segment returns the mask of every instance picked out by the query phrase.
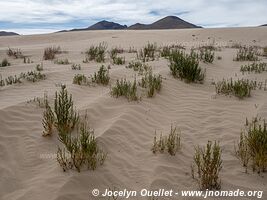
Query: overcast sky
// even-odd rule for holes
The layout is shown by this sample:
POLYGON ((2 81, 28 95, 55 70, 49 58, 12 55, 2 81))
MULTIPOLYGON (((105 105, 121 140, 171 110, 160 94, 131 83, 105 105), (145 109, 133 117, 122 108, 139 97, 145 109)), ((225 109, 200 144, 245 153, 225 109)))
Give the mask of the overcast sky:
POLYGON ((107 20, 117 22, 122 24, 131 25, 137 22, 144 23, 151 23, 163 17, 170 15, 175 15, 191 23, 205 27, 221 27, 244 26, 256 26, 267 23, 267 0, 136 0, 132 1, 124 0, 35 0, 0 0, 0 30, 14 31, 23 34, 45 33, 52 32, 64 29, 87 27, 101 20, 107 20))

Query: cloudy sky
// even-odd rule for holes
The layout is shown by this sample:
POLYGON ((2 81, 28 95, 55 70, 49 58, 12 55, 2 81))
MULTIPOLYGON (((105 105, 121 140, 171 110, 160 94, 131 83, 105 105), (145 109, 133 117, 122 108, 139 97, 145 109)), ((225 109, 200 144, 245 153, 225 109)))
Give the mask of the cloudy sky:
POLYGON ((122 24, 131 25, 137 22, 144 23, 150 23, 168 15, 175 15, 189 22, 205 27, 221 27, 244 26, 256 26, 267 23, 267 0, 162 0, 136 0, 132 1, 126 0, 39 0, 0 0, 0 30, 14 31, 23 34, 29 34, 53 32, 64 29, 87 27, 92 24, 103 19, 120 23, 122 24))

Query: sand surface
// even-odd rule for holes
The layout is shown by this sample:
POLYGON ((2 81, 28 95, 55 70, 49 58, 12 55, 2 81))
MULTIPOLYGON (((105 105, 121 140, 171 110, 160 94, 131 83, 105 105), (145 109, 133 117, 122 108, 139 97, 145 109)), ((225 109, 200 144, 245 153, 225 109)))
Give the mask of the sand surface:
MULTIPOLYGON (((7 47, 20 48, 24 54, 30 56, 34 63, 24 65, 22 59, 9 59, 12 65, 4 68, 0 68, 0 74, 4 77, 35 69, 36 64, 41 63, 44 48, 53 45, 60 45, 62 49, 69 52, 56 57, 61 58, 67 58, 74 63, 81 64, 82 71, 72 71, 70 65, 58 65, 50 61, 43 61, 44 71, 48 79, 35 83, 25 82, 15 85, 0 88, 0 200, 80 200, 103 199, 91 196, 92 189, 97 188, 102 191, 106 188, 113 188, 137 190, 144 188, 151 189, 162 188, 180 190, 194 190, 199 189, 196 181, 192 179, 190 166, 193 160, 194 146, 206 144, 208 140, 218 140, 222 146, 223 154, 223 167, 221 174, 223 190, 239 189, 244 190, 263 190, 265 194, 262 199, 267 199, 267 175, 260 176, 250 171, 247 175, 235 155, 234 144, 239 138, 240 131, 244 124, 246 118, 258 116, 267 118, 267 91, 253 91, 253 96, 241 101, 236 98, 216 95, 212 81, 233 77, 256 79, 260 81, 267 79, 267 73, 242 75, 239 71, 241 65, 248 62, 234 62, 233 58, 237 50, 232 48, 222 48, 222 51, 216 51, 216 56, 222 56, 222 60, 217 60, 212 64, 199 63, 208 72, 204 84, 188 84, 173 78, 170 74, 167 60, 161 58, 148 64, 152 66, 155 73, 159 73, 164 77, 162 90, 153 98, 144 98, 139 102, 128 102, 124 97, 116 99, 109 96, 110 88, 101 86, 92 87, 73 85, 71 80, 75 74, 82 73, 88 76, 98 70, 101 64, 93 62, 87 63, 81 63, 85 55, 80 53, 92 45, 104 41, 108 43, 109 48, 118 46, 127 49, 131 47, 140 48, 148 42, 157 42, 158 46, 168 44, 183 44, 188 47, 197 46, 215 41, 218 46, 226 46, 236 43, 251 45, 267 46, 267 27, 251 28, 207 29, 175 30, 147 31, 96 31, 48 34, 44 35, 0 37, 0 55, 1 61, 6 55, 7 47), (42 137, 42 115, 43 109, 32 103, 26 103, 35 97, 42 97, 46 91, 51 102, 60 83, 66 84, 69 92, 73 95, 75 106, 79 112, 88 114, 88 122, 93 129, 100 144, 108 153, 107 161, 95 171, 83 171, 79 174, 75 171, 63 172, 55 159, 43 158, 42 155, 56 153, 58 143, 56 134, 49 138, 42 137), (151 151, 155 130, 159 133, 167 134, 172 124, 177 126, 181 130, 182 140, 182 150, 173 157, 166 154, 160 154, 154 155, 151 151)), ((124 66, 110 65, 111 86, 119 78, 134 79, 136 73, 124 66)), ((135 54, 125 53, 126 63, 135 59, 135 54)), ((175 199, 200 199, 196 198, 176 197, 175 199)), ((109 58, 104 65, 110 64, 109 58)), ((246 197, 241 199, 245 200, 253 198, 246 197)), ((267 61, 265 57, 261 61, 267 61)), ((142 199, 135 197, 131 199, 142 199)))

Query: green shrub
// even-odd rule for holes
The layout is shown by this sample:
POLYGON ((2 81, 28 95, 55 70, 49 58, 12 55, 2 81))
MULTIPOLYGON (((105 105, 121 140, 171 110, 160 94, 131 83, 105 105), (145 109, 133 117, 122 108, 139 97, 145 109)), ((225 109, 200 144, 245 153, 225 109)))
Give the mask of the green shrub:
POLYGON ((263 56, 267 56, 267 47, 264 47, 263 50, 263 56))
POLYGON ((245 97, 250 97, 251 95, 251 91, 252 89, 256 89, 255 82, 250 81, 247 79, 235 80, 234 82, 232 78, 229 80, 224 80, 219 82, 215 84, 215 89, 217 94, 233 95, 239 98, 239 99, 243 99, 245 97))
POLYGON ((200 59, 205 62, 208 63, 212 63, 214 60, 215 55, 214 51, 208 48, 201 48, 200 51, 200 59))
POLYGON ((259 55, 258 49, 254 47, 250 46, 249 47, 245 46, 243 46, 238 49, 236 57, 235 56, 234 61, 255 61, 259 60, 258 56, 256 55, 259 55))
POLYGON ((266 172, 267 166, 267 124, 265 120, 256 118, 251 121, 253 122, 248 122, 248 120, 246 120, 246 125, 243 131, 241 132, 240 137, 240 141, 238 142, 238 146, 236 150, 236 154, 240 159, 241 160, 244 167, 248 168, 250 164, 251 164, 253 171, 257 171, 258 173, 265 172, 266 172))
POLYGON ((205 77, 205 73, 199 65, 198 59, 194 57, 194 56, 183 53, 185 52, 179 51, 172 51, 172 52, 169 58, 171 74, 176 78, 181 78, 179 79, 184 80, 189 83, 192 82, 198 82, 202 83, 203 82, 205 77))
POLYGON ((104 85, 108 85, 110 80, 109 71, 103 64, 98 71, 99 72, 95 72, 93 77, 92 78, 92 82, 95 83, 104 85))
POLYGON ((85 52, 86 56, 85 60, 84 61, 84 62, 88 62, 94 60, 97 62, 104 62, 105 60, 105 55, 107 47, 107 44, 104 42, 101 43, 97 46, 93 46, 93 45, 85 52))
POLYGON ((79 64, 72 64, 71 67, 72 70, 81 70, 81 65, 79 64))
POLYGON ((42 122, 44 130, 43 132, 43 136, 47 136, 52 134, 53 128, 53 126, 55 122, 55 118, 54 113, 52 109, 48 103, 47 99, 46 98, 45 105, 45 111, 43 113, 43 118, 42 122))
POLYGON ((129 82, 131 81, 126 81, 126 79, 116 80, 116 85, 111 88, 111 96, 115 97, 117 98, 121 96, 125 96, 129 101, 137 101, 139 99, 137 95, 137 84, 135 79, 133 83, 129 82))
POLYGON ((154 44, 148 43, 146 46, 139 50, 139 52, 137 54, 137 59, 139 59, 143 61, 144 62, 150 61, 154 61, 155 59, 155 55, 157 48, 157 46, 155 42, 154 44))
POLYGON ((20 78, 22 78, 28 81, 32 82, 36 82, 41 80, 45 80, 46 79, 46 75, 41 73, 40 71, 36 72, 38 71, 30 71, 26 73, 21 73, 20 78))
POLYGON ((0 64, 0 67, 4 67, 9 66, 11 65, 5 57, 0 64))
POLYGON ((55 117, 55 125, 59 133, 59 135, 60 139, 64 141, 65 136, 73 130, 77 124, 79 120, 79 116, 77 112, 75 110, 73 106, 73 104, 72 95, 69 95, 67 90, 64 85, 63 87, 62 85, 61 91, 55 93, 54 107, 55 117))
POLYGON ((151 98, 152 97, 154 96, 155 92, 159 92, 161 89, 162 79, 161 75, 153 75, 152 71, 150 69, 150 71, 146 73, 144 77, 143 76, 140 83, 139 81, 139 85, 142 87, 147 89, 147 97, 151 98))
POLYGON ((55 47, 54 45, 53 47, 49 47, 45 48, 43 56, 44 61, 45 60, 52 60, 54 59, 56 54, 58 54, 62 53, 61 48, 60 46, 55 47))
POLYGON ((178 131, 176 127, 174 129, 171 125, 171 129, 170 132, 168 136, 162 136, 162 134, 161 134, 159 139, 157 139, 157 136, 155 132, 154 140, 152 148, 152 151, 155 155, 157 152, 164 153, 166 150, 170 155, 175 156, 177 152, 181 149, 181 137, 179 132, 178 134, 178 131))
POLYGON ((94 131, 90 129, 88 129, 85 123, 82 123, 79 128, 79 131, 77 135, 78 136, 72 137, 68 135, 66 140, 62 143, 66 146, 63 148, 58 147, 57 158, 57 160, 62 168, 63 168, 63 172, 74 167, 79 172, 80 172, 83 166, 87 166, 88 170, 89 169, 95 170, 98 165, 102 165, 104 162, 106 158, 107 154, 103 152, 103 150, 99 148, 98 144, 94 135, 94 131))
POLYGON ((205 189, 211 190, 215 189, 217 190, 221 188, 221 182, 219 176, 219 174, 222 168, 221 152, 221 148, 219 144, 215 141, 214 145, 213 143, 209 141, 206 146, 206 148, 201 148, 199 147, 195 148, 194 163, 192 166, 192 177, 196 178, 195 177, 195 167, 197 167, 197 171, 199 186, 201 190, 207 190, 205 189))
POLYGON ((246 65, 242 65, 240 68, 240 71, 243 73, 247 72, 251 72, 258 73, 267 72, 267 63, 262 63, 264 62, 260 63, 254 62, 254 63, 246 65))

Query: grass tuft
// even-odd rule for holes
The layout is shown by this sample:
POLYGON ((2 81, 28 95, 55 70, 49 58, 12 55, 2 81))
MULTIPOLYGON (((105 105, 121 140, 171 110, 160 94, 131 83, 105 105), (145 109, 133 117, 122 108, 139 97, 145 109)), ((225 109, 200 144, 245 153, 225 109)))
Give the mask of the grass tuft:
POLYGON ((139 59, 143 61, 144 62, 150 61, 154 61, 155 59, 155 54, 157 49, 157 45, 156 43, 152 44, 153 43, 147 43, 147 45, 141 49, 139 51, 137 54, 137 59, 139 59))
POLYGON ((105 56, 107 48, 107 43, 103 42, 101 43, 97 46, 93 46, 93 45, 85 52, 86 56, 85 60, 82 62, 86 62, 84 63, 94 60, 97 62, 105 62, 105 56))
POLYGON ((219 190, 221 187, 221 182, 219 176, 219 174, 222 168, 221 152, 221 148, 219 144, 215 141, 214 145, 213 143, 209 141, 206 146, 206 148, 200 148, 199 145, 196 149, 195 147, 194 163, 192 166, 192 177, 196 178, 195 177, 195 166, 197 169, 197 171, 199 186, 201 190, 214 190, 212 189, 219 190))
POLYGON ((5 57, 0 64, 0 67, 4 67, 9 66, 11 65, 5 57))
POLYGON ((20 49, 19 48, 15 49, 8 48, 7 52, 6 52, 9 57, 14 57, 15 59, 22 58, 24 57, 20 49))
POLYGON ((93 77, 92 78, 92 82, 95 83, 104 85, 108 85, 110 80, 109 71, 103 64, 98 71, 99 72, 95 72, 93 77))
POLYGON ((118 98, 118 97, 122 96, 126 97, 129 101, 138 101, 136 100, 140 99, 137 95, 137 87, 136 78, 132 84, 130 81, 126 81, 126 79, 116 80, 116 85, 111 88, 111 96, 118 98))
POLYGON ((236 57, 235 56, 234 61, 258 61, 259 59, 257 55, 259 55, 258 49, 252 46, 243 46, 239 48, 237 52, 236 57))
POLYGON ((60 46, 55 47, 54 45, 53 47, 49 47, 45 48, 43 56, 44 61, 45 60, 52 60, 54 59, 56 54, 58 54, 62 53, 61 48, 60 46))
POLYGON ((160 91, 162 86, 162 76, 160 75, 153 75, 152 70, 150 70, 150 71, 146 73, 144 77, 143 76, 140 83, 139 81, 139 85, 143 88, 146 88, 147 90, 147 97, 151 98, 152 97, 156 94, 155 93, 160 91))

